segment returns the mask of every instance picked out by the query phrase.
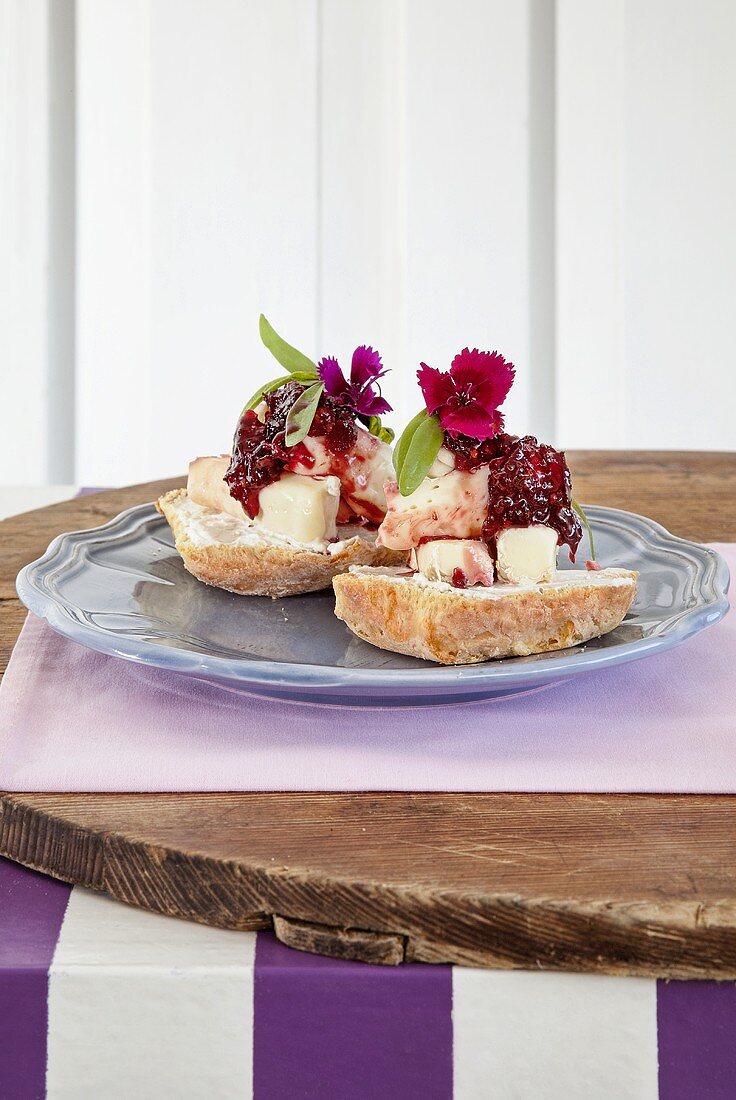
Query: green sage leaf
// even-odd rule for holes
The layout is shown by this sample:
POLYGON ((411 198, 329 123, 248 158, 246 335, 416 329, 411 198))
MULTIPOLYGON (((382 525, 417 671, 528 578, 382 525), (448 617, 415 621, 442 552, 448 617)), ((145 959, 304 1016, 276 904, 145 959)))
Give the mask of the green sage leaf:
POLYGON ((241 414, 248 410, 254 409, 258 405, 265 394, 274 390, 292 379, 292 375, 286 375, 266 383, 259 387, 249 400, 244 406, 241 414))
POLYGON ((416 490, 428 473, 444 441, 444 432, 437 418, 426 413, 424 418, 415 429, 398 473, 398 483, 401 494, 406 497, 416 490))
POLYGON ((420 425, 428 416, 426 409, 422 409, 406 426, 400 437, 393 454, 393 465, 398 478, 411 441, 415 432, 420 425))
POLYGON ((318 377, 316 364, 305 355, 289 344, 278 335, 262 313, 259 319, 259 330, 262 342, 282 366, 291 374, 300 373, 307 374, 310 379, 314 379, 318 377))
POLYGON ((287 418, 285 429, 285 442, 288 447, 294 446, 303 440, 308 434, 315 416, 320 399, 324 390, 324 383, 320 381, 306 388, 290 408, 287 418))
POLYGON ((369 432, 385 443, 389 444, 393 442, 395 433, 391 428, 382 425, 380 417, 376 416, 370 416, 367 427, 369 432))
POLYGON ((571 498, 571 503, 574 510, 580 518, 586 530, 590 546, 590 557, 592 561, 596 561, 595 547, 592 529, 585 513, 579 502, 575 498, 571 498))
POLYGON ((254 408, 258 405, 265 394, 271 392, 292 381, 305 382, 312 382, 314 379, 314 375, 303 372, 294 372, 294 373, 277 378, 262 385, 253 395, 243 408, 241 415, 246 411, 254 408))

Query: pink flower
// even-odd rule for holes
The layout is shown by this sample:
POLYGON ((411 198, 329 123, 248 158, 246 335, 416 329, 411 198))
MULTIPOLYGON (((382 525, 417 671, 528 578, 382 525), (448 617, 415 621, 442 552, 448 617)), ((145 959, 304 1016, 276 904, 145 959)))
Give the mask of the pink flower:
POLYGON ((423 363, 417 374, 428 412, 437 414, 441 427, 453 434, 462 434, 481 441, 493 437, 503 430, 504 419, 498 408, 504 401, 514 380, 515 368, 497 352, 485 352, 466 348, 453 358, 449 372, 442 372, 423 363))
POLYGON ((337 360, 333 357, 326 357, 321 360, 317 368, 319 377, 324 383, 326 392, 359 415, 367 417, 378 416, 392 411, 390 404, 380 395, 380 387, 373 385, 388 372, 383 368, 379 353, 371 347, 359 346, 353 353, 349 382, 345 377, 337 360))

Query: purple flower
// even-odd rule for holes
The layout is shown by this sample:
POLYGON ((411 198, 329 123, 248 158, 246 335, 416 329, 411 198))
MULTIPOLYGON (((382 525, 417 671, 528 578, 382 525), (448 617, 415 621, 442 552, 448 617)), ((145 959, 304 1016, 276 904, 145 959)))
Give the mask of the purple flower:
POLYGON ((337 360, 333 357, 325 357, 318 364, 318 375, 323 382, 327 393, 357 414, 365 417, 378 416, 392 411, 392 406, 380 395, 380 388, 374 384, 387 373, 383 367, 379 353, 371 347, 359 346, 353 353, 349 382, 345 377, 337 360))
POLYGON ((467 348, 454 357, 449 372, 442 372, 423 363, 417 374, 428 412, 437 415, 442 427, 453 434, 463 434, 480 441, 493 437, 503 430, 504 419, 498 408, 506 398, 514 378, 514 366, 497 352, 486 352, 467 348))

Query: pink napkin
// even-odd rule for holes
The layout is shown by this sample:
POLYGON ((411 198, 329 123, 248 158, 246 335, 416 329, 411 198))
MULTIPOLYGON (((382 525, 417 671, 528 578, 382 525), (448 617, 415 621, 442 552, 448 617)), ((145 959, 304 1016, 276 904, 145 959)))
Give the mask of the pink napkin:
MULTIPOLYGON (((673 651, 606 671, 595 672, 517 698, 420 710, 340 708, 275 702, 94 653, 59 636, 32 615, 25 624, 0 689, 0 789, 48 791, 399 790, 614 792, 736 792, 736 614, 673 651)), ((736 571, 736 544, 716 546, 736 571)))

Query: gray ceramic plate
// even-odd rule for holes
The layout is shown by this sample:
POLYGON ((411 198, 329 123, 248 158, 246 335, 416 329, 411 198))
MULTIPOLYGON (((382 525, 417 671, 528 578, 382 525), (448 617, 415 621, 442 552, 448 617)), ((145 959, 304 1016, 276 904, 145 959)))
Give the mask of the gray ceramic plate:
POLYGON ((167 525, 150 504, 128 510, 100 528, 58 536, 43 556, 18 574, 18 593, 29 609, 72 640, 110 655, 224 683, 265 696, 351 705, 423 705, 466 701, 525 691, 587 671, 608 667, 663 651, 682 642, 720 619, 727 611, 728 568, 714 551, 671 535, 658 524, 636 515, 602 507, 588 508, 601 562, 641 571, 636 603, 619 629, 575 649, 472 666, 446 667, 379 650, 353 636, 333 614, 332 591, 279 600, 238 596, 203 585, 184 570, 167 525))

